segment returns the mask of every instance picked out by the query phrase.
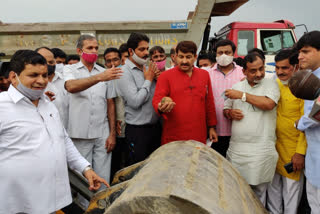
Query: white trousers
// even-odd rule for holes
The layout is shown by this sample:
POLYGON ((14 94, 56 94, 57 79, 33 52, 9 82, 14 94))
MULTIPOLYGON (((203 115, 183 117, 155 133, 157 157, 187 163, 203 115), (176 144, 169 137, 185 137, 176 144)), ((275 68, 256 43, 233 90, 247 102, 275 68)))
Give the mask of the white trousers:
POLYGON ((309 205, 311 208, 311 214, 319 214, 320 212, 320 189, 314 186, 307 181, 306 188, 307 192, 307 196, 309 204, 309 205))
MULTIPOLYGON (((111 161, 112 153, 107 153, 105 147, 106 138, 88 139, 80 139, 72 138, 72 140, 74 144, 80 153, 91 165, 96 174, 103 178, 109 183, 110 178, 111 166, 111 161)), ((76 200, 78 200, 81 206, 85 209, 87 209, 89 205, 89 201, 88 201, 83 197, 79 194, 76 200)), ((102 184, 100 189, 99 190, 105 189, 107 187, 103 184, 102 184)))
MULTIPOLYGON (((93 169, 99 176, 103 178, 104 178, 108 183, 110 179, 111 161, 112 153, 107 153, 105 147, 106 138, 88 139, 77 139, 73 138, 72 140, 74 144, 83 157, 87 159, 87 160, 91 165, 93 169)), ((103 188, 105 188, 105 185, 103 185, 103 188)))
POLYGON ((268 183, 264 183, 257 185, 250 185, 251 188, 255 193, 263 205, 264 206, 266 206, 266 195, 267 189, 269 182, 268 183))
POLYGON ((274 176, 273 181, 269 184, 267 192, 268 194, 267 207, 271 214, 297 214, 297 210, 300 202, 303 190, 304 177, 301 172, 300 181, 293 180, 281 175, 276 172, 274 176))

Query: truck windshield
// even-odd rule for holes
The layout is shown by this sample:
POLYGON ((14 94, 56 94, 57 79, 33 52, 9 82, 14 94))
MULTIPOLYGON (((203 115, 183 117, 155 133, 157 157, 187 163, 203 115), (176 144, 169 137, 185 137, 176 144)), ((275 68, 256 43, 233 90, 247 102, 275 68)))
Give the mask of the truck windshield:
POLYGON ((294 39, 292 34, 291 31, 277 30, 261 30, 260 33, 260 38, 263 50, 269 54, 271 54, 276 52, 284 48, 288 48, 293 46, 294 44, 294 39))
POLYGON ((247 55, 248 51, 254 48, 254 31, 238 31, 238 39, 237 48, 237 52, 239 56, 243 56, 247 55))

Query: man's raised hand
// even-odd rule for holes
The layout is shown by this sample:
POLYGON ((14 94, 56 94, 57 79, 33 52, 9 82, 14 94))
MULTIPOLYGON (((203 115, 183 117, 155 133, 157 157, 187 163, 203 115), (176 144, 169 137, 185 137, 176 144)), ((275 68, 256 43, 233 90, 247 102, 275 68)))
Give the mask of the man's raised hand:
POLYGON ((150 81, 152 82, 154 80, 156 71, 157 71, 157 65, 154 63, 152 62, 151 61, 147 70, 145 66, 143 66, 143 71, 145 79, 150 81))
POLYGON ((107 69, 103 72, 97 75, 99 75, 99 80, 102 81, 107 81, 115 79, 120 79, 120 78, 122 75, 123 71, 119 68, 112 66, 112 68, 108 69, 107 69))

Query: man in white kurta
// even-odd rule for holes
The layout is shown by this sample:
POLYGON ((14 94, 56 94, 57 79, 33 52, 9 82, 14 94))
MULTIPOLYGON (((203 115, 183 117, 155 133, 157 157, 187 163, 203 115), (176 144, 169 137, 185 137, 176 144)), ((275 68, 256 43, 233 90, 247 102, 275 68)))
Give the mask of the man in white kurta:
POLYGON ((50 91, 54 93, 55 94, 55 98, 52 102, 54 103, 58 110, 62 121, 65 128, 69 127, 68 126, 69 110, 69 95, 67 91, 65 90, 64 85, 65 82, 61 73, 57 72, 55 72, 55 74, 51 82, 48 82, 47 89, 46 87, 46 91, 50 91))
POLYGON ((226 96, 230 98, 226 100, 224 108, 224 114, 232 120, 232 132, 230 146, 227 152, 227 158, 251 186, 263 204, 265 205, 267 184, 272 181, 275 171, 278 156, 275 147, 276 135, 275 137, 276 119, 276 105, 280 96, 278 85, 273 79, 264 79, 264 63, 263 58, 256 54, 246 56, 246 66, 244 66, 244 73, 247 79, 234 85, 232 89, 226 90, 226 96))
POLYGON ((35 52, 30 50, 22 50, 14 54, 11 60, 11 69, 10 76, 12 83, 8 91, 0 94, 0 190, 0 214, 28 213, 29 214, 46 214, 54 212, 64 207, 72 202, 69 182, 67 164, 72 169, 82 172, 89 181, 91 190, 100 188, 100 182, 107 183, 93 172, 89 167, 89 162, 84 159, 77 150, 68 136, 61 122, 58 110, 54 105, 43 93, 48 82, 46 61, 42 56, 35 52))

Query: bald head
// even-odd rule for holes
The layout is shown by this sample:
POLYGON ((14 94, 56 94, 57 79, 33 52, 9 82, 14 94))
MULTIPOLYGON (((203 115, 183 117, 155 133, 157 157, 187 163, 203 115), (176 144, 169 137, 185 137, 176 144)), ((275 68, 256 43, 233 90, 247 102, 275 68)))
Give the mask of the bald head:
POLYGON ((36 50, 36 51, 46 59, 48 65, 55 65, 56 63, 54 56, 55 55, 51 52, 52 51, 46 48, 41 48, 36 50))

